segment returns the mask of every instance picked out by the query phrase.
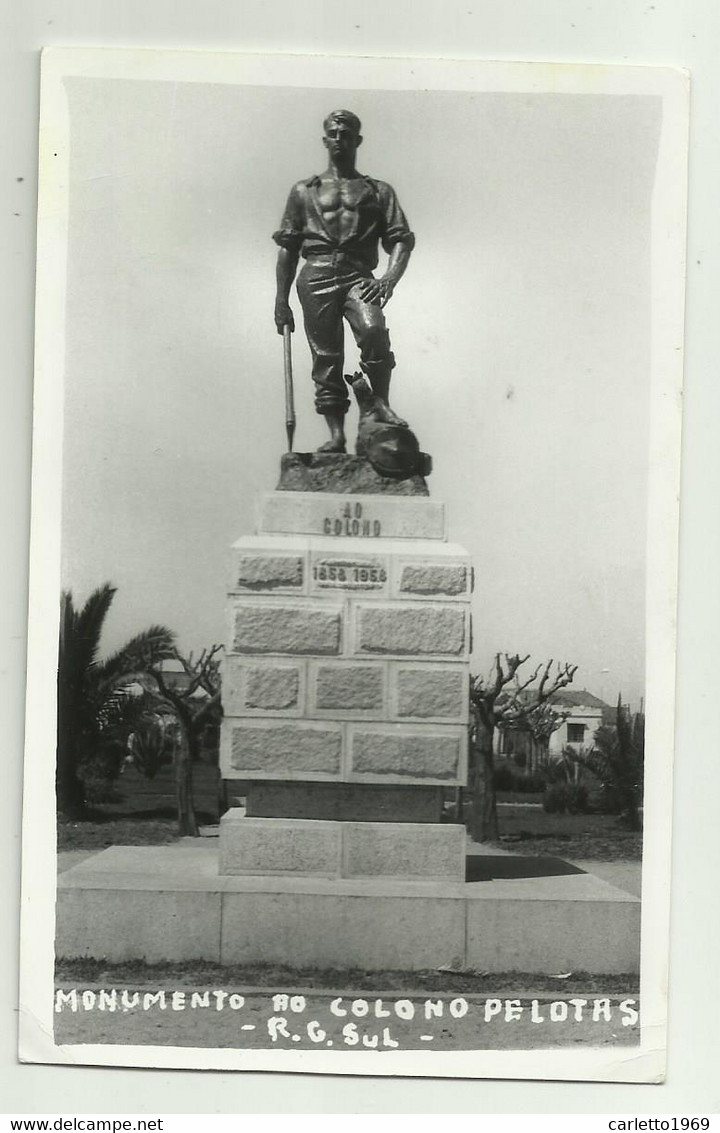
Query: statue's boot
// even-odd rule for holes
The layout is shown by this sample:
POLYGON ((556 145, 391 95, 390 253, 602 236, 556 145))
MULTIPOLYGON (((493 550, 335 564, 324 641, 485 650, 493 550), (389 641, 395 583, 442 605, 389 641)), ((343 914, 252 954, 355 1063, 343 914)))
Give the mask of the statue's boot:
POLYGON ((318 453, 337 453, 341 454, 346 452, 346 439, 344 429, 344 413, 331 413, 324 414, 327 423, 331 434, 330 440, 321 445, 317 450, 318 453))
POLYGON ((373 392, 376 398, 376 404, 375 408, 376 420, 383 423, 400 427, 408 427, 407 421, 401 418, 390 408, 388 399, 392 367, 388 363, 374 362, 361 363, 362 368, 369 377, 373 392))

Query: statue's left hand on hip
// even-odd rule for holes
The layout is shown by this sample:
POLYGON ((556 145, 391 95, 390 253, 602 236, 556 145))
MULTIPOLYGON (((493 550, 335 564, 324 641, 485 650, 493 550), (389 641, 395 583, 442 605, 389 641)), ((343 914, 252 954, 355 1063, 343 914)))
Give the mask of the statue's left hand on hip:
POLYGON ((394 283, 386 279, 381 279, 369 278, 361 284, 360 293, 360 299, 364 302, 379 306, 383 308, 391 298, 394 290, 394 283))

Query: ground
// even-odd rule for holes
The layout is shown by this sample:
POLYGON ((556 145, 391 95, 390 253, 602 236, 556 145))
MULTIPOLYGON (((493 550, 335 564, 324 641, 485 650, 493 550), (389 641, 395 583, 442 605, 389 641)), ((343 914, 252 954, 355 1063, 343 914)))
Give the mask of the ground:
POLYGON ((57 1043, 99 1043, 245 1049, 315 1049, 321 1047, 422 1050, 532 1049, 585 1044, 597 1047, 638 1044, 639 1038, 637 991, 610 995, 606 987, 594 994, 587 988, 568 994, 565 988, 529 996, 498 987, 497 979, 486 992, 445 990, 453 982, 444 977, 442 991, 419 987, 422 974, 415 974, 413 987, 406 989, 407 973, 384 973, 380 988, 362 991, 357 973, 337 973, 335 989, 305 988, 298 975, 292 980, 274 981, 267 987, 249 986, 245 980, 237 982, 221 971, 217 980, 205 971, 178 975, 170 981, 166 973, 151 982, 121 980, 108 973, 101 984, 65 978, 57 981, 62 995, 56 1004, 55 1031, 57 1043))
POLYGON ((638 1044, 639 987, 636 975, 595 976, 586 974, 543 976, 515 973, 499 975, 452 972, 389 972, 294 970, 280 966, 224 967, 202 962, 154 965, 77 960, 57 963, 56 987, 62 994, 56 1005, 55 1030, 57 1043, 101 1043, 245 1049, 318 1049, 318 1034, 323 1033, 322 1047, 392 1049, 395 1042, 404 1050, 534 1049, 591 1044, 596 1047, 638 1044))
MULTIPOLYGON (((163 767, 153 780, 148 780, 130 765, 121 775, 112 791, 112 801, 92 806, 87 821, 77 822, 59 821, 58 826, 58 850, 100 850, 113 845, 160 845, 173 842, 178 839, 173 770, 170 766, 163 767)), ((197 819, 202 824, 218 823, 218 769, 200 761, 194 768, 193 779, 193 793, 197 819)))
POLYGON ((546 814, 540 803, 522 805, 501 802, 498 809, 501 846, 525 855, 559 856, 601 861, 640 861, 642 853, 642 834, 624 830, 617 817, 603 814, 571 815, 546 814))
MULTIPOLYGON (((643 835, 625 831, 616 817, 602 814, 574 815, 545 814, 538 794, 515 796, 504 793, 499 796, 500 847, 527 856, 550 856, 597 861, 640 861, 643 835)), ((152 782, 129 767, 118 781, 113 802, 96 806, 91 813, 91 820, 79 823, 60 822, 58 832, 58 849, 63 850, 99 850, 111 845, 158 845, 173 842, 177 837, 172 769, 164 768, 152 782)), ((218 822, 218 773, 216 768, 200 762, 194 771, 194 798, 199 821, 207 826, 218 822)))

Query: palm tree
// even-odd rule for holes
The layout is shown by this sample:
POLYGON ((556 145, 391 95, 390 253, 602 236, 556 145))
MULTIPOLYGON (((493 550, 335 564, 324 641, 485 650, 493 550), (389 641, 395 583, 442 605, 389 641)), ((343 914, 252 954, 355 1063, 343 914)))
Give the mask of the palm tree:
POLYGON ((86 807, 86 790, 82 773, 97 758, 119 750, 118 745, 149 708, 149 694, 134 695, 128 688, 135 676, 174 652, 174 634, 164 626, 152 625, 103 661, 97 660, 102 629, 117 589, 108 582, 94 591, 81 609, 75 609, 71 591, 63 592, 61 600, 60 633, 58 672, 58 724, 56 784, 58 810, 68 818, 82 817, 86 807))
POLYGON ((639 806, 642 793, 644 762, 644 717, 642 713, 631 714, 624 709, 619 696, 616 711, 616 722, 614 726, 602 725, 595 733, 592 750, 585 752, 574 752, 573 758, 588 769, 600 782, 608 795, 615 800, 621 819, 629 829, 636 832, 642 829, 639 806))

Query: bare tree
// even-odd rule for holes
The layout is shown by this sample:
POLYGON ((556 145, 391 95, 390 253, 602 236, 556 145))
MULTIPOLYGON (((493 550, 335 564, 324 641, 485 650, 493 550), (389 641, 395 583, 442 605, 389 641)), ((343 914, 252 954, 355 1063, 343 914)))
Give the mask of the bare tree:
POLYGON ((518 671, 529 659, 529 655, 523 656, 497 653, 489 675, 472 677, 470 698, 471 708, 469 785, 471 797, 470 834, 477 842, 498 841, 499 835, 496 795, 494 784, 494 735, 497 727, 527 720, 529 711, 535 712, 538 724, 542 718, 541 710, 555 693, 572 682, 578 666, 557 663, 553 674, 553 660, 538 666, 526 680, 519 680, 518 671), (537 685, 529 696, 530 687, 537 681, 537 685))
POLYGON ((158 666, 150 670, 161 697, 172 709, 180 724, 182 733, 175 755, 175 775, 179 834, 197 837, 199 833, 193 798, 193 763, 199 757, 200 739, 204 727, 220 709, 220 688, 219 653, 222 647, 216 643, 209 649, 204 649, 196 659, 192 653, 186 658, 176 651, 175 656, 189 679, 185 687, 173 687, 167 676, 158 666), (203 690, 207 695, 202 699, 197 696, 198 690, 203 690))
POLYGON ((525 704, 519 706, 517 724, 528 732, 531 739, 530 762, 530 771, 535 772, 541 766, 546 767, 548 762, 550 738, 568 717, 570 711, 557 708, 546 699, 538 703, 533 697, 525 704))

